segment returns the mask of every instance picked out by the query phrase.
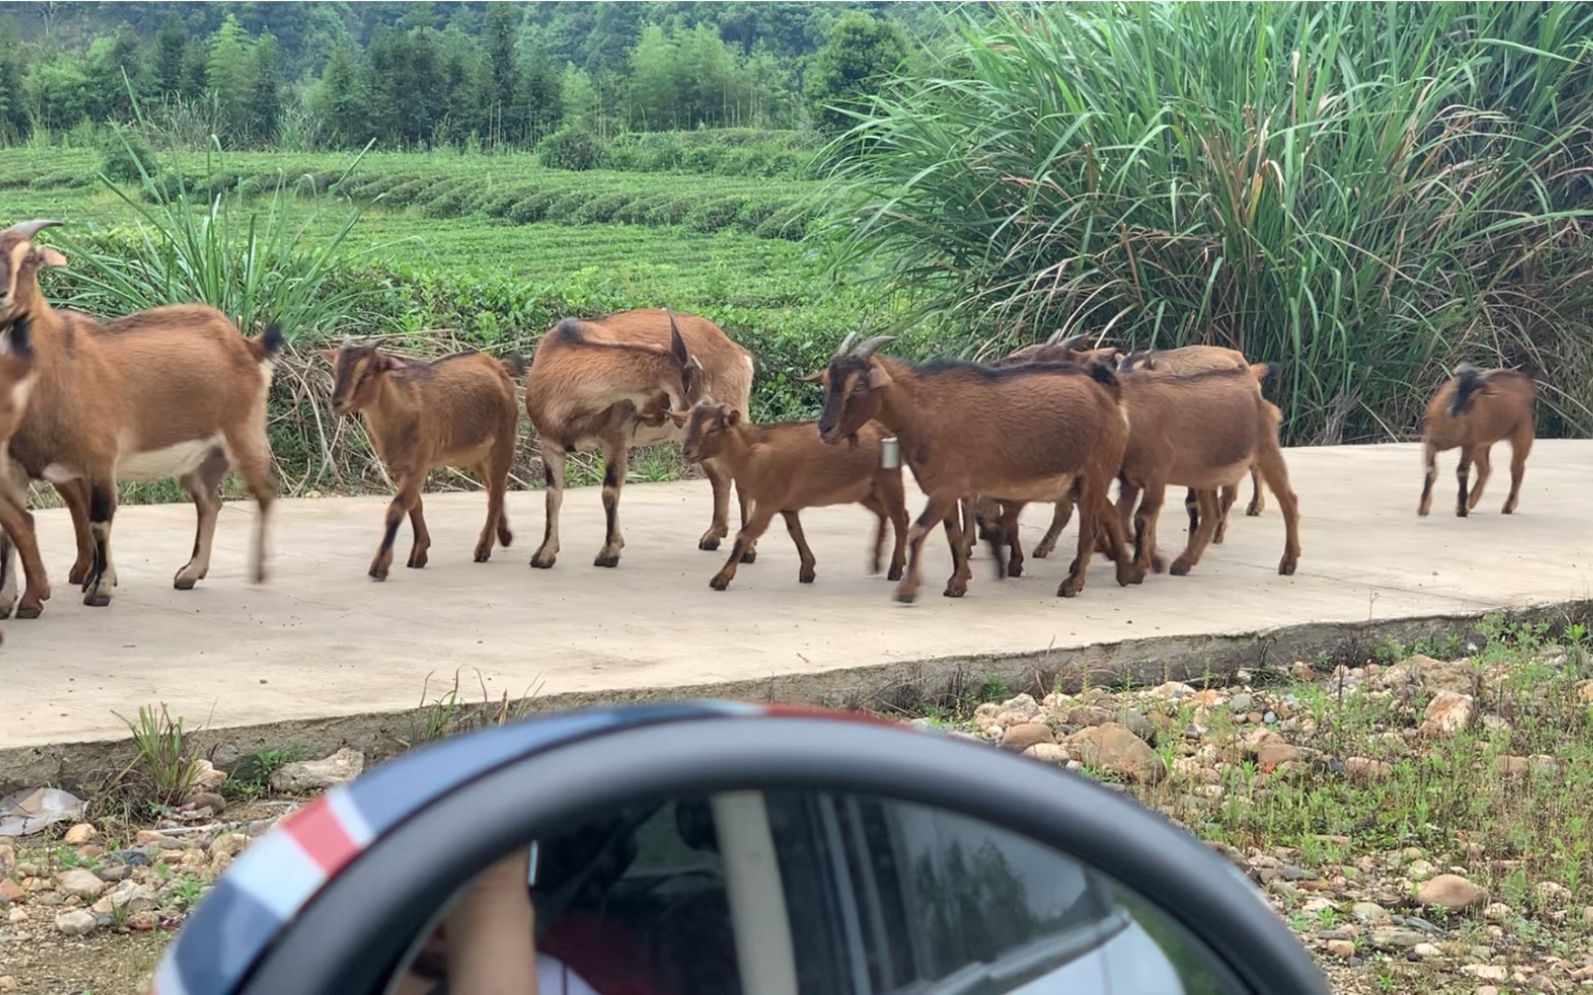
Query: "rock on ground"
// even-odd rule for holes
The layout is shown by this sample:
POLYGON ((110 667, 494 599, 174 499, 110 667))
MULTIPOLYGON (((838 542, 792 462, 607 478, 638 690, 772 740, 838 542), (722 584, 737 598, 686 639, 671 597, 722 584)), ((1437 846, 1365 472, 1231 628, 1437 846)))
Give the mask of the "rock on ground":
POLYGON ((351 780, 360 774, 364 765, 363 752, 343 747, 331 756, 315 761, 302 761, 285 764, 270 776, 270 785, 273 790, 286 793, 299 793, 331 787, 351 780))
POLYGON ((1065 744, 1071 753, 1087 764, 1127 776, 1141 782, 1156 783, 1166 776, 1166 768, 1161 758, 1141 739, 1126 727, 1117 723, 1110 722, 1082 729, 1068 737, 1065 744))
POLYGON ((67 935, 78 936, 86 935, 94 930, 97 924, 95 916, 87 910, 77 909, 56 916, 54 922, 55 928, 60 932, 67 935))
POLYGON ((1487 891, 1463 877, 1453 874, 1440 874, 1423 883, 1417 890, 1417 900, 1423 904, 1440 906, 1453 911, 1487 903, 1487 891))

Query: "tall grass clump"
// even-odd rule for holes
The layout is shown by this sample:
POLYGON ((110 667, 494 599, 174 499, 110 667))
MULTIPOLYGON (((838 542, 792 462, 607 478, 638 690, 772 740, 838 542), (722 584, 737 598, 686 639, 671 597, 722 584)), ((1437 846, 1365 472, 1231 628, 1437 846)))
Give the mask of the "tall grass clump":
POLYGON ((1562 435, 1593 428, 1593 186, 1593 79, 1589 78, 1593 6, 1532 3, 1331 4, 1265 3, 1003 4, 988 22, 964 21, 960 40, 925 77, 902 81, 831 146, 827 196, 837 266, 868 258, 884 288, 912 293, 910 320, 932 316, 966 331, 962 352, 1002 349, 1064 327, 1147 348, 1204 342, 1238 347, 1254 359, 1281 363, 1277 392, 1293 442, 1337 442, 1406 437, 1417 427, 1426 393, 1460 360, 1524 366, 1544 380, 1543 432, 1562 435))
POLYGON ((135 213, 132 224, 63 239, 72 261, 61 282, 70 306, 110 317, 170 303, 197 302, 212 305, 238 322, 246 334, 258 334, 267 323, 278 322, 291 342, 307 335, 314 342, 367 315, 376 289, 372 284, 343 278, 357 256, 347 241, 361 210, 326 194, 311 194, 308 208, 293 192, 294 180, 280 173, 262 196, 252 198, 234 182, 213 182, 225 174, 207 157, 206 182, 194 189, 177 173, 171 190, 134 159, 145 197, 141 202, 103 173, 101 181, 135 213), (322 217, 335 209, 346 212, 341 221, 322 217))

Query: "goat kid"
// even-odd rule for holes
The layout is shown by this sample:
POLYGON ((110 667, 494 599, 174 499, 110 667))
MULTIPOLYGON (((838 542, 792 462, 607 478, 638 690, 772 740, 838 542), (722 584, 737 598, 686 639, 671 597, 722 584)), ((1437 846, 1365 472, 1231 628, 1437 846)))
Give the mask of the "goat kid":
POLYGON ((1437 477, 1436 454, 1457 448, 1462 451, 1457 469, 1458 489, 1456 515, 1464 518, 1478 504, 1490 475, 1490 450, 1496 442, 1509 439, 1511 447, 1511 489, 1500 513, 1511 515, 1517 506, 1526 462, 1535 438, 1535 383, 1524 373, 1501 369, 1483 371, 1462 363, 1433 396, 1427 408, 1423 431, 1424 484, 1418 510, 1420 517, 1430 514, 1433 487, 1437 477), (1477 480, 1467 493, 1470 464, 1477 465, 1477 480))
MULTIPOLYGON (((534 355, 526 383, 526 410, 537 433, 547 486, 545 539, 530 561, 534 568, 552 568, 559 552, 559 513, 562 502, 567 454, 582 450, 601 449, 605 465, 602 497, 607 522, 605 542, 593 563, 601 567, 616 567, 624 542, 617 515, 629 448, 680 440, 682 431, 668 415, 706 396, 718 397, 747 417, 753 372, 752 355, 706 318, 663 309, 635 309, 593 320, 565 318, 543 336, 534 355)), ((699 549, 716 550, 728 533, 730 474, 711 458, 702 464, 713 490, 713 518, 699 542, 699 549)), ((747 497, 740 493, 741 525, 747 521, 747 497)), ((754 562, 755 545, 744 552, 742 562, 754 562)))
POLYGON ((874 337, 852 348, 853 335, 849 335, 825 370, 826 403, 818 425, 821 439, 830 446, 854 437, 875 419, 900 440, 901 453, 929 500, 909 533, 909 567, 896 592, 898 601, 913 602, 921 585, 922 545, 936 523, 944 524, 955 567, 944 593, 951 598, 964 595, 970 575, 961 524, 961 502, 974 493, 998 496, 1005 501, 1060 500, 1077 484, 1080 491, 1081 540, 1078 557, 1057 595, 1070 598, 1083 588, 1097 521, 1103 521, 1120 555, 1116 576, 1121 585, 1140 582, 1144 574, 1128 562, 1121 528, 1105 497, 1128 440, 1128 420, 1119 402, 1116 377, 1109 369, 1065 364, 1034 364, 1001 369, 963 362, 939 361, 916 365, 874 354, 891 336, 874 337))
POLYGON ((488 562, 495 538, 506 549, 513 542, 504 507, 507 481, 515 453, 518 434, 518 408, 513 381, 504 363, 475 350, 448 355, 432 362, 406 361, 379 351, 375 345, 360 345, 347 340, 340 349, 318 352, 334 366, 336 378, 331 408, 339 416, 361 414, 375 449, 398 489, 387 511, 383 538, 367 574, 380 582, 388 577, 397 530, 407 514, 414 540, 406 566, 417 569, 425 567, 431 542, 423 514, 421 490, 429 470, 443 465, 474 470, 488 490, 487 518, 474 549, 474 562, 488 562))
POLYGON ((28 480, 47 480, 58 490, 72 513, 79 552, 70 579, 82 585, 85 605, 107 606, 117 579, 108 541, 117 500, 116 481, 179 478, 199 510, 192 558, 174 577, 174 587, 187 590, 207 574, 220 502, 220 483, 229 467, 238 469, 259 505, 252 554, 253 580, 264 581, 270 510, 276 494, 266 430, 266 396, 276 355, 285 340, 275 324, 258 339, 245 339, 221 312, 204 304, 169 305, 103 321, 48 305, 37 287, 37 267, 66 265, 61 252, 31 242, 37 231, 61 222, 40 220, 22 223, 0 232, 0 324, 27 323, 36 370, 26 410, 7 446, 7 466, 0 499, 12 521, 0 551, 0 615, 38 616, 50 589, 25 504, 28 480), (20 553, 28 584, 18 605, 12 549, 20 553))
POLYGON ((877 528, 868 571, 874 575, 880 571, 887 524, 894 528, 894 543, 887 579, 899 580, 903 571, 908 524, 901 470, 882 466, 881 441, 887 432, 875 423, 860 428, 857 444, 837 450, 822 443, 814 421, 752 424, 731 406, 704 399, 687 411, 672 412, 671 418, 686 431, 683 449, 688 462, 717 459, 753 505, 748 521, 736 537, 730 558, 709 582, 715 590, 725 590, 734 577, 743 553, 763 534, 776 514, 781 515, 800 556, 799 583, 813 583, 816 561, 803 533, 798 512, 809 507, 859 503, 877 516, 877 528))

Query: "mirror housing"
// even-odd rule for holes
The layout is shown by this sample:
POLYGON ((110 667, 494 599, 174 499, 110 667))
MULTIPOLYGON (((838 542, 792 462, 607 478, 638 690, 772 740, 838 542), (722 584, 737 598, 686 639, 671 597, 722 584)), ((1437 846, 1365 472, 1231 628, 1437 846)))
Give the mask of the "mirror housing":
POLYGON ((1253 991, 1327 995, 1329 988, 1308 954, 1263 897, 1232 864, 1158 814, 1078 775, 992 747, 866 717, 811 709, 706 702, 596 709, 557 715, 452 739, 395 759, 310 804, 244 853, 196 910, 161 962, 154 990, 192 995, 377 992, 455 890, 506 853, 549 830, 629 806, 688 795, 761 789, 803 789, 872 795, 963 814, 1070 856, 1142 897, 1217 955, 1234 976, 1253 991))

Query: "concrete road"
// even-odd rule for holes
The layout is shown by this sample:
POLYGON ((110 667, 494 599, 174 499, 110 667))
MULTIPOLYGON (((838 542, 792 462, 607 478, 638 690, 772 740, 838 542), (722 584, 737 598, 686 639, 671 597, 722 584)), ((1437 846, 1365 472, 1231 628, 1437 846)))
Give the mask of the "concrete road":
MULTIPOLYGON (((41 512, 41 542, 56 588, 42 619, 7 621, 0 653, 0 748, 120 737, 126 730, 113 712, 132 716, 140 704, 167 702, 177 714, 218 727, 399 710, 434 696, 459 667, 476 701, 481 680, 492 696, 678 686, 853 667, 874 662, 1033 652, 1157 635, 1235 633, 1306 621, 1358 621, 1483 610, 1588 597, 1592 572, 1593 441, 1545 441, 1533 452, 1518 513, 1508 519, 1497 513, 1508 488, 1508 455, 1495 452, 1495 475, 1479 511, 1464 521, 1452 515, 1454 454, 1445 457, 1432 518, 1414 515, 1420 484, 1418 447, 1411 444, 1290 450, 1288 461, 1303 510, 1303 554, 1296 577, 1275 574, 1284 535, 1275 499, 1258 520, 1239 515, 1250 494, 1247 481, 1228 535, 1188 577, 1152 576, 1142 587, 1117 588, 1110 564, 1096 558, 1085 593, 1070 601, 1053 596, 1071 556, 1072 527, 1054 558, 1030 561, 1027 577, 998 583, 982 550, 966 599, 941 597, 950 557, 937 532, 922 597, 914 607, 892 603, 892 584, 862 569, 873 517, 857 506, 815 510, 802 517, 819 564, 816 584, 798 585, 796 554, 779 524, 725 594, 707 587, 723 556, 695 549, 710 514, 705 482, 629 486, 621 504, 628 546, 617 570, 590 565, 601 541, 602 515, 597 488, 572 489, 564 500, 562 558, 551 572, 526 565, 544 530, 541 492, 510 494, 509 511, 517 542, 485 565, 470 562, 485 503, 479 494, 428 495, 425 505, 434 543, 425 570, 406 570, 406 525, 389 582, 373 583, 364 574, 379 537, 383 498, 283 501, 278 506, 272 579, 260 587, 244 579, 253 505, 229 505, 222 514, 211 575, 192 592, 173 591, 170 580, 190 550, 195 513, 190 506, 126 507, 118 512, 113 544, 121 582, 111 608, 86 608, 65 580, 74 552, 65 512, 41 512)), ((1160 534, 1175 553, 1184 540, 1182 492, 1171 494, 1160 534)), ((1049 509, 1031 508, 1024 519, 1025 545, 1032 545, 1049 519, 1049 509)))

